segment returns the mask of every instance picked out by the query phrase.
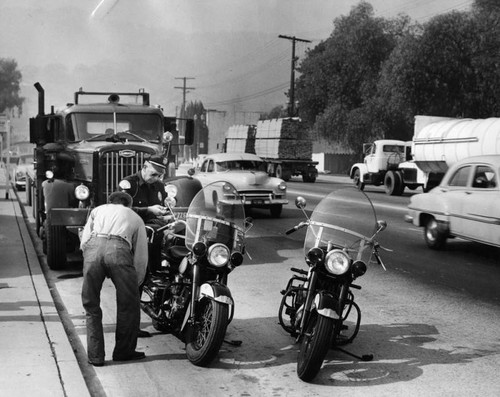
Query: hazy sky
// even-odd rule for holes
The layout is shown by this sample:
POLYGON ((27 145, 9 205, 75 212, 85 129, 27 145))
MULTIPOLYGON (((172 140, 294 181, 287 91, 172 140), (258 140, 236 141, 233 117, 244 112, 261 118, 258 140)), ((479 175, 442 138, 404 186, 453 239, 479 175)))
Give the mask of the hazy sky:
MULTIPOLYGON (((47 105, 61 106, 72 100, 74 91, 81 87, 89 91, 128 91, 143 88, 150 92, 152 102, 161 104, 167 113, 173 114, 182 101, 181 77, 189 77, 186 85, 190 88, 186 100, 201 100, 207 108, 222 110, 230 108, 242 111, 268 111, 275 105, 283 105, 286 101, 285 94, 290 83, 291 41, 278 38, 278 35, 295 36, 312 43, 298 43, 296 49, 298 56, 328 37, 332 31, 334 18, 348 13, 359 0, 101 0, 0 0, 0 57, 15 59, 23 75, 22 95, 27 98, 26 110, 32 116, 36 111, 36 91, 32 86, 37 80, 45 87, 47 105)), ((419 22, 424 22, 435 15, 453 10, 468 10, 473 0, 371 0, 376 16, 391 17, 403 12, 419 22)))

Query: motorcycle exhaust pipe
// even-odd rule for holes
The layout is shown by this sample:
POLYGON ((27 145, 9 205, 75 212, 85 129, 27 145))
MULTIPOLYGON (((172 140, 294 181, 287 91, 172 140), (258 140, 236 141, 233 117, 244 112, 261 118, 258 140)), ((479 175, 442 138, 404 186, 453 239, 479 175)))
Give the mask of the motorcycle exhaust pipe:
POLYGON ((141 302, 140 305, 141 305, 141 309, 150 317, 155 320, 159 320, 159 316, 158 314, 154 312, 153 308, 148 304, 150 303, 141 302))

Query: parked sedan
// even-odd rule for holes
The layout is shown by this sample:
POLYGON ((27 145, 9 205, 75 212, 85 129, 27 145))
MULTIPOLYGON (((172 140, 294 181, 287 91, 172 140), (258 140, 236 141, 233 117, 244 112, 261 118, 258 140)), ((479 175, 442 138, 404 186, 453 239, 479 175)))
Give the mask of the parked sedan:
POLYGON ((500 155, 470 157, 458 162, 447 171, 439 186, 429 192, 412 196, 408 207, 409 211, 404 220, 424 228, 424 237, 428 246, 433 249, 440 249, 445 245, 447 238, 460 237, 466 239, 500 247, 500 155))
POLYGON ((276 218, 281 215, 283 204, 287 204, 286 193, 286 184, 281 178, 270 177, 267 173, 267 167, 264 161, 259 157, 253 154, 243 153, 219 153, 211 155, 207 155, 203 161, 200 168, 196 172, 195 177, 205 186, 213 182, 221 180, 229 182, 235 186, 238 191, 239 195, 243 198, 245 207, 264 208, 270 209, 271 216, 276 218))

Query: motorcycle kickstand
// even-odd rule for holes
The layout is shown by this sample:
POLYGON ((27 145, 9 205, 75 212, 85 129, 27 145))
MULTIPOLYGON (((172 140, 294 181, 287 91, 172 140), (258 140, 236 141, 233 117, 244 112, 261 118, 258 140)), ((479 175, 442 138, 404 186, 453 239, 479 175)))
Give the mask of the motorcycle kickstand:
POLYGON ((343 352, 343 353, 358 359, 359 360, 367 362, 368 361, 372 361, 374 357, 373 354, 366 354, 361 356, 357 355, 339 347, 334 347, 333 349, 338 351, 343 352))

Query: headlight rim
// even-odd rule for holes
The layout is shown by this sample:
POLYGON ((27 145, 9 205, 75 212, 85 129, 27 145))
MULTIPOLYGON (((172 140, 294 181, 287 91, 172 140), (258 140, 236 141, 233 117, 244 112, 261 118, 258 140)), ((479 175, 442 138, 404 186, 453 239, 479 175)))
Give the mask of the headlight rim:
POLYGON ((80 201, 84 201, 88 199, 90 196, 90 190, 86 185, 82 184, 81 184, 75 187, 75 189, 74 194, 75 192, 75 197, 80 201))
POLYGON ((349 271, 352 261, 348 254, 342 250, 338 249, 333 249, 326 254, 324 264, 327 271, 332 274, 338 276, 344 275, 349 271), (343 261, 342 267, 335 266, 333 260, 333 259, 342 257, 343 261))
POLYGON ((228 265, 230 261, 231 257, 229 248, 225 245, 221 243, 215 243, 208 248, 207 254, 207 258, 210 264, 218 268, 221 268, 228 265), (225 258, 224 262, 216 261, 215 258, 216 256, 220 256, 221 253, 225 253, 225 258))

